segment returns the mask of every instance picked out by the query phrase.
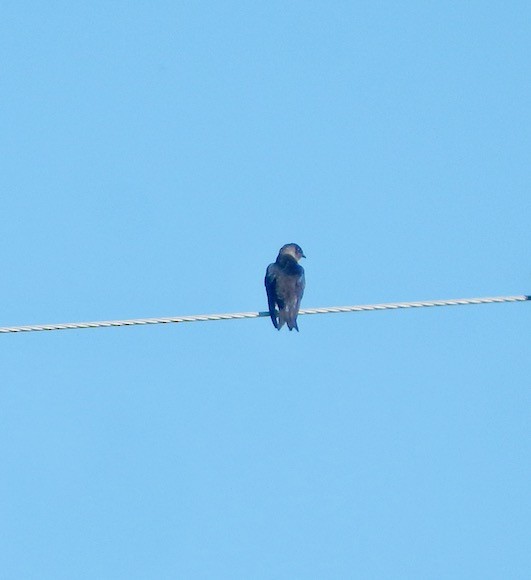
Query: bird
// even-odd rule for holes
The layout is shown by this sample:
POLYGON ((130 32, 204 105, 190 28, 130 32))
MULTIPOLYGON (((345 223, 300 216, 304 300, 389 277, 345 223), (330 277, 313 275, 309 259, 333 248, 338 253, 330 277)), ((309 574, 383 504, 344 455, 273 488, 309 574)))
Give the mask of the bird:
POLYGON ((297 317, 305 287, 305 275, 303 267, 298 263, 300 259, 306 257, 300 246, 294 243, 288 243, 281 247, 275 262, 270 264, 267 268, 264 282, 267 294, 270 317, 275 328, 279 329, 286 323, 290 331, 294 329, 298 331, 297 317))

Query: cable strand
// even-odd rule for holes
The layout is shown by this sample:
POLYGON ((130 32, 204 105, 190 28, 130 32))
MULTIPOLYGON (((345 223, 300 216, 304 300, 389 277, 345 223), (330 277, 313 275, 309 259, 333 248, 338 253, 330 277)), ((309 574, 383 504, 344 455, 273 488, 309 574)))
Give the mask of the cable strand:
MULTIPOLYGON (((75 329, 115 327, 145 325, 210 321, 268 317, 270 312, 244 312, 237 313, 183 316, 177 317, 148 318, 121 320, 35 325, 0 327, 0 334, 75 329)), ((531 301, 531 295, 520 295, 518 296, 509 296, 440 300, 403 302, 331 307, 301 309, 299 315, 377 311, 384 310, 389 310, 443 306, 449 306, 516 302, 531 301)))

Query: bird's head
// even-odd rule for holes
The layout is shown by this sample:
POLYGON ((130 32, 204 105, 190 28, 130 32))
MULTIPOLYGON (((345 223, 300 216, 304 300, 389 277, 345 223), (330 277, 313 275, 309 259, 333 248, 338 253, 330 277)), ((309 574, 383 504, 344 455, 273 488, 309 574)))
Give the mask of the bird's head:
POLYGON ((297 262, 301 259, 306 257, 301 247, 294 243, 290 243, 285 245, 281 248, 279 252, 279 256, 285 255, 289 255, 293 257, 297 262))

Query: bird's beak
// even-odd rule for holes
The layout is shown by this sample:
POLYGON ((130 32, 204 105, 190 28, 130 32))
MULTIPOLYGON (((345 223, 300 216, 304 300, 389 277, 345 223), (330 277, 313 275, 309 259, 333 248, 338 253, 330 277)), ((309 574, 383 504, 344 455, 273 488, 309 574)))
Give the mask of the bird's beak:
POLYGON ((301 257, 303 258, 307 258, 306 257, 303 253, 301 257))

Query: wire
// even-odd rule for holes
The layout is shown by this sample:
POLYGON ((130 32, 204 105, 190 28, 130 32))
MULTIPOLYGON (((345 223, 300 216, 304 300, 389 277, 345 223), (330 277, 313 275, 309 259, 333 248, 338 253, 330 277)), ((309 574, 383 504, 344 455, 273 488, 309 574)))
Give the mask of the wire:
MULTIPOLYGON (((0 327, 0 333, 12 333, 57 330, 130 326, 175 323, 208 321, 268 317, 270 312, 245 312, 239 313, 199 315, 159 318, 151 318, 105 321, 35 325, 4 327, 0 327)), ((350 306, 301 309, 299 315, 355 312, 412 308, 498 303, 530 301, 531 296, 525 295, 509 296, 478 298, 406 302, 400 302, 350 306)))

